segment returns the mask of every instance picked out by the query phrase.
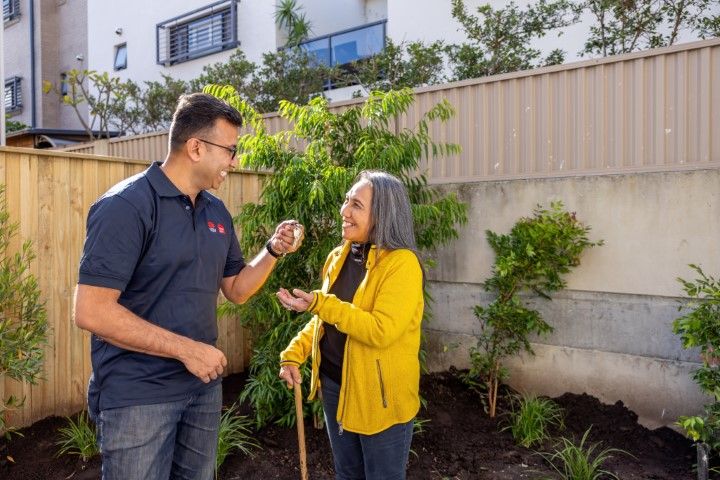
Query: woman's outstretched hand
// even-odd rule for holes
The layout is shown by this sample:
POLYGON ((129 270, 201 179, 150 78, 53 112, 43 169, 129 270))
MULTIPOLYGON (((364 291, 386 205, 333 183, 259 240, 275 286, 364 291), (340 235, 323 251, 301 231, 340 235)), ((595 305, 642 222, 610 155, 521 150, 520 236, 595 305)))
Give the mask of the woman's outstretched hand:
POLYGON ((302 312, 306 311, 310 305, 313 299, 313 293, 307 293, 299 289, 293 289, 292 294, 286 289, 280 288, 276 295, 283 307, 290 311, 302 312))

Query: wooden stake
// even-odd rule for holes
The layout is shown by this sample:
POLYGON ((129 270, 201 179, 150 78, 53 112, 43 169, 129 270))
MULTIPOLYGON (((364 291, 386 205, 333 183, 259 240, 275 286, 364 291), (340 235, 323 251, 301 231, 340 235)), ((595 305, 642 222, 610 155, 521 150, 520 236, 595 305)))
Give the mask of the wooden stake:
POLYGON ((301 480, 308 480, 308 475, 306 454, 305 445, 304 420, 302 406, 302 396, 301 385, 298 383, 294 383, 294 392, 296 412, 296 422, 298 434, 299 454, 300 460, 301 480))

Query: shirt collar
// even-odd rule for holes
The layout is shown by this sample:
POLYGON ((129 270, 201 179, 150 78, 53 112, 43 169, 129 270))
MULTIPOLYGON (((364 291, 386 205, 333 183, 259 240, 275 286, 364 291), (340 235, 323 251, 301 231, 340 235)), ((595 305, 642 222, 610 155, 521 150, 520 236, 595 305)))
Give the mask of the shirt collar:
MULTIPOLYGON (((146 172, 146 175, 151 185, 157 194, 161 197, 170 197, 185 196, 170 180, 160 167, 162 162, 153 162, 146 172)), ((206 201, 205 195, 205 191, 199 191, 196 200, 196 204, 198 201, 202 202, 206 201)))

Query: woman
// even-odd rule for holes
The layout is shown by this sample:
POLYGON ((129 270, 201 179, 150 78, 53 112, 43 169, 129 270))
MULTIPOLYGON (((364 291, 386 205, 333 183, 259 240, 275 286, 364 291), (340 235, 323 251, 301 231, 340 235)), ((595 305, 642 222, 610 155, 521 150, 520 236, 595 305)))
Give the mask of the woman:
POLYGON ((364 171, 348 192, 341 208, 343 244, 329 254, 322 272, 322 289, 308 293, 295 288, 292 293, 282 288, 277 295, 284 307, 298 312, 309 311, 315 315, 281 355, 280 377, 291 387, 301 381, 298 367, 311 355, 312 359, 311 400, 321 388, 325 418, 333 454, 337 479, 404 479, 412 435, 413 420, 419 409, 419 354, 421 321, 424 307, 423 290, 423 272, 416 251, 411 208, 406 190, 396 177, 381 171, 364 171))

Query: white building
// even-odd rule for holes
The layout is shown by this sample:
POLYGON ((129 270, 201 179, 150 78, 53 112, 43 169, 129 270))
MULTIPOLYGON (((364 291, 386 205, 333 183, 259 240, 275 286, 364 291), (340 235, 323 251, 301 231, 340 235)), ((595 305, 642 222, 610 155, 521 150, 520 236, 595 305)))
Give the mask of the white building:
MULTIPOLYGON (((90 0, 4 0, 5 105, 12 118, 36 129, 50 128, 79 129, 80 125, 71 108, 63 106, 56 95, 42 95, 42 80, 58 81, 66 70, 87 68, 137 82, 161 80, 163 74, 179 79, 187 80, 198 77, 205 65, 226 61, 237 48, 242 49, 248 59, 257 64, 261 63, 263 53, 274 51, 286 44, 286 35, 275 23, 276 0, 127 0, 123 1, 90 0)), ((328 64, 341 64, 376 54, 383 49, 386 36, 395 42, 444 40, 449 43, 459 43, 466 40, 459 24, 452 17, 450 0, 297 0, 312 28, 310 39, 302 44, 328 64)), ((537 41, 536 47, 545 52, 560 47, 568 51, 567 60, 575 60, 587 35, 589 21, 564 29, 562 40, 552 33, 537 41)), ((347 87, 324 92, 332 100, 348 99, 358 87, 347 87)), ((465 0, 466 8, 473 13, 479 4, 489 3, 498 8, 508 4, 507 0, 465 0)), ((517 5, 526 6, 531 0, 516 0, 517 5)))
MULTIPOLYGON (((116 2, 88 0, 88 10, 88 66, 95 70, 113 72, 122 79, 144 80, 159 80, 162 74, 186 80, 196 77, 205 65, 226 60, 235 48, 241 48, 250 62, 261 63, 263 53, 276 50, 285 44, 286 36, 275 24, 275 1, 242 1, 229 0, 207 3, 202 0, 177 0, 170 2, 151 2, 139 0, 116 2), (115 65, 118 58, 125 61, 115 65)), ((428 42, 439 40, 461 43, 465 38, 458 23, 452 18, 450 0, 301 0, 297 1, 312 26, 311 37, 304 45, 330 64, 345 63, 374 54, 383 49, 385 36, 396 42, 421 40, 428 42)), ((564 45, 576 45, 578 51, 587 29, 580 25, 565 32, 564 45)), ((356 88, 347 88, 325 92, 330 98, 336 100, 349 98, 356 88)), ((554 36, 548 36, 537 45, 540 49, 550 50, 559 44, 554 36)), ((470 10, 488 0, 466 0, 466 4, 470 10)), ((503 0, 489 0, 498 7, 508 3, 503 0)), ((569 59, 576 58, 574 51, 569 53, 569 59)), ((531 2, 520 0, 521 5, 531 2)))

